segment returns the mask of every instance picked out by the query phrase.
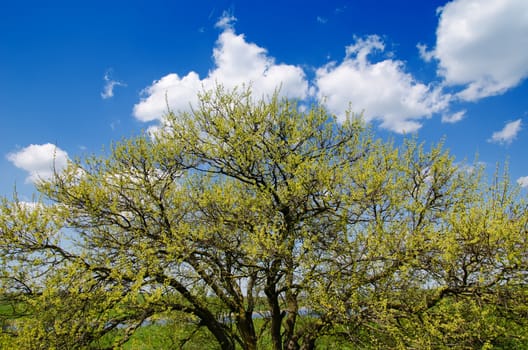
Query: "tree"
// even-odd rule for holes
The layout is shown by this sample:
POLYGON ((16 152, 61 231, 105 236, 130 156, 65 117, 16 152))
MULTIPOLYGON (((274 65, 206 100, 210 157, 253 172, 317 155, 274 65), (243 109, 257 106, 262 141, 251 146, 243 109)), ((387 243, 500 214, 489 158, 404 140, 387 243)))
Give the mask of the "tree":
MULTIPOLYGON (((3 264, 2 295, 23 310, 2 337, 27 348, 109 348, 125 344, 147 322, 178 320, 185 326, 205 327, 221 349, 255 349, 269 346, 273 349, 313 349, 325 339, 340 339, 359 347, 419 347, 426 348, 491 346, 505 344, 527 344, 527 206, 510 184, 496 176, 491 186, 483 180, 482 171, 457 166, 440 145, 426 151, 412 139, 398 148, 389 142, 374 140, 359 118, 351 116, 340 124, 320 105, 304 110, 293 101, 274 96, 257 101, 248 90, 226 91, 220 88, 200 95, 200 103, 191 113, 167 113, 163 127, 151 137, 143 135, 115 144, 106 156, 77 160, 52 179, 37 186, 44 199, 33 207, 5 199, 0 215, 1 244, 3 264)), ((181 342, 192 339, 193 330, 181 342)))

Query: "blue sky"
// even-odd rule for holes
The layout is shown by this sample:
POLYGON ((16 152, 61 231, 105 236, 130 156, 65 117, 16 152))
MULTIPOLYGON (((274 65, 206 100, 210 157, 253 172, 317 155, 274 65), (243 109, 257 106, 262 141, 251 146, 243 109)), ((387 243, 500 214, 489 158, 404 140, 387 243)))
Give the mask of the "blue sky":
POLYGON ((459 161, 473 161, 476 157, 490 169, 508 160, 512 180, 528 188, 528 165, 525 154, 528 144, 528 2, 524 0, 417 0, 395 1, 381 0, 329 1, 176 1, 162 0, 140 1, 30 1, 4 1, 0 2, 0 195, 10 195, 15 184, 23 199, 30 199, 35 179, 49 176, 53 161, 58 169, 70 159, 100 152, 114 141, 156 128, 166 108, 166 98, 173 110, 185 110, 194 100, 197 91, 221 83, 229 87, 250 82, 258 95, 270 94, 279 84, 284 95, 308 101, 324 102, 329 111, 341 118, 347 108, 360 112, 381 137, 399 140, 405 135, 416 134, 419 140, 432 144, 445 138, 445 145, 459 161))

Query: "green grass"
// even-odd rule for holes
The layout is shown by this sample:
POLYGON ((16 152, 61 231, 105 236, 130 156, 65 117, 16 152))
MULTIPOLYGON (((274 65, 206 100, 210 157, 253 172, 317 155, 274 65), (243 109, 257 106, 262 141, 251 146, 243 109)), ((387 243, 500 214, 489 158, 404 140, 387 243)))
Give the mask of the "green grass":
MULTIPOLYGON (((219 348, 211 334, 203 327, 197 329, 192 323, 168 322, 164 324, 152 324, 143 326, 137 329, 132 336, 122 347, 123 350, 139 350, 146 349, 158 350, 173 349, 196 350, 217 350, 219 348)), ((93 344, 95 348, 112 346, 117 337, 118 339, 124 330, 120 329, 107 334, 100 340, 93 344)))
MULTIPOLYGON (((123 345, 122 350, 162 350, 171 349, 194 350, 216 350, 220 348, 213 337, 204 326, 197 329, 195 324, 182 322, 169 322, 165 324, 154 324, 143 326, 138 329, 127 343, 123 345)), ((358 350, 357 346, 343 339, 333 335, 321 336, 317 341, 317 349, 324 350, 332 350, 336 349, 351 350, 358 350)), ((264 332, 263 336, 259 339, 258 348, 265 350, 272 348, 271 339, 268 332, 264 332)), ((122 329, 107 336, 104 342, 99 342, 99 345, 110 346, 117 335, 117 332, 122 332, 122 329)), ((264 325, 264 319, 255 319, 255 325, 258 333, 260 328, 264 325)))

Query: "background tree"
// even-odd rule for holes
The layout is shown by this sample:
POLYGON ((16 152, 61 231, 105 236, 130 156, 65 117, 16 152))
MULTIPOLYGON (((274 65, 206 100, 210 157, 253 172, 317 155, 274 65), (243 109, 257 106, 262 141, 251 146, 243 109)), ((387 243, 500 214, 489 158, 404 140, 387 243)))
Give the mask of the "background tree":
POLYGON ((479 170, 468 171, 456 165, 440 145, 427 152, 412 139, 400 147, 372 138, 359 119, 352 117, 340 124, 319 105, 303 111, 296 103, 275 96, 257 101, 248 90, 225 91, 220 88, 200 96, 200 103, 191 113, 169 113, 162 128, 152 138, 141 136, 115 144, 107 155, 75 161, 63 172, 37 186, 45 201, 32 207, 13 201, 4 201, 0 217, 1 245, 3 261, 2 294, 24 310, 2 335, 4 340, 31 348, 103 348, 123 345, 147 322, 177 320, 187 327, 205 328, 222 349, 311 349, 326 341, 339 339, 363 348, 393 347, 454 348, 526 343, 527 207, 507 182, 484 183, 479 170))

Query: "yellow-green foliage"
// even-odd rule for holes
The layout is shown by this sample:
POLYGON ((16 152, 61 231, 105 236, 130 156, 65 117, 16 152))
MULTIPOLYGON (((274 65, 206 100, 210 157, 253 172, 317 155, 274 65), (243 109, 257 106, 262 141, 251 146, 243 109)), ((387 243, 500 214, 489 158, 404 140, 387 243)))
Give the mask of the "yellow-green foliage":
POLYGON ((12 312, 0 314, 3 328, 0 343, 5 348, 49 349, 130 348, 141 342, 147 329, 160 330, 151 323, 175 326, 170 346, 198 347, 207 339, 210 347, 234 348, 311 349, 315 347, 425 349, 521 348, 527 345, 527 205, 507 180, 507 174, 497 174, 489 184, 483 179, 482 170, 457 164, 439 144, 428 150, 411 138, 400 146, 373 138, 360 119, 352 116, 340 124, 321 107, 304 108, 275 96, 258 100, 247 90, 226 91, 220 88, 200 96, 200 104, 191 113, 167 114, 160 129, 153 137, 139 136, 114 144, 106 155, 73 161, 63 172, 37 186, 43 199, 34 205, 4 199, 0 208, 1 290, 5 305, 18 305, 12 312))

